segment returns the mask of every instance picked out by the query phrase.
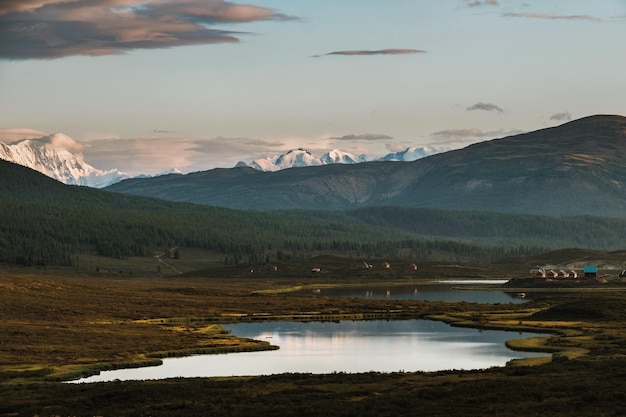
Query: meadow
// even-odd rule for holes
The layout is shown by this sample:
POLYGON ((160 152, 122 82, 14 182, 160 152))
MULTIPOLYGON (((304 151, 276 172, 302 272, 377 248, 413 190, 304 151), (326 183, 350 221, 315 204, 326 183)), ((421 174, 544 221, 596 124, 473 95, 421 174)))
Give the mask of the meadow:
MULTIPOLYGON (((483 304, 393 300, 349 299, 293 295, 293 289, 342 285, 388 285, 425 282, 433 278, 502 278, 505 271, 516 273, 514 262, 487 265, 436 263, 423 264, 416 272, 399 266, 407 261, 393 260, 390 271, 362 269, 359 261, 346 258, 323 257, 306 261, 280 263, 276 269, 261 265, 215 268, 200 272, 150 278, 104 272, 85 273, 62 267, 43 269, 5 266, 0 277, 0 314, 4 321, 0 329, 0 415, 32 416, 37 415, 151 415, 168 416, 213 415, 217 416, 258 415, 340 416, 359 415, 490 415, 509 416, 542 414, 591 416, 622 415, 626 410, 626 395, 620 383, 626 374, 626 333, 621 325, 626 318, 626 297, 620 279, 612 275, 606 285, 591 282, 576 288, 565 297, 544 298, 524 304, 483 304), (548 337, 514 342, 512 348, 545 351, 547 357, 510 363, 507 367, 476 371, 451 371, 428 373, 292 374, 239 378, 203 378, 68 385, 59 381, 117 367, 139 366, 154 363, 164 356, 272 348, 265 342, 241 340, 222 331, 218 324, 257 315, 314 320, 323 316, 338 319, 370 314, 391 318, 429 318, 477 328, 501 328, 550 332, 548 337), (311 273, 312 265, 325 265, 319 273, 311 273)), ((528 285, 525 279, 512 281, 528 285)))

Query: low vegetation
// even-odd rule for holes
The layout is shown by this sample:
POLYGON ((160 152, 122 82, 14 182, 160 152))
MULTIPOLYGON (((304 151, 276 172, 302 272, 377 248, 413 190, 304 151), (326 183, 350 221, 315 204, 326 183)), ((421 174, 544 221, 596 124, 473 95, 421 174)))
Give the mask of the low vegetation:
MULTIPOLYGON (((408 415, 433 416, 455 415, 478 416, 558 415, 597 416, 626 414, 626 399, 620 383, 626 375, 626 333, 622 325, 626 317, 626 295, 614 273, 605 284, 557 297, 545 297, 523 304, 483 304, 335 298, 299 295, 288 290, 326 286, 387 285, 425 282, 434 277, 516 278, 523 283, 527 265, 537 258, 518 259, 492 264, 420 263, 417 272, 400 266, 410 261, 395 258, 389 271, 362 268, 361 262, 350 258, 322 257, 314 259, 279 263, 278 270, 260 265, 221 267, 163 278, 78 273, 72 268, 27 268, 4 265, 0 278, 0 315, 4 320, 0 332, 0 415, 24 416, 45 415, 125 416, 146 415, 173 416, 205 415, 224 416, 264 415, 285 416, 385 416, 408 415), (288 374, 258 377, 177 379, 158 381, 133 381, 74 385, 54 381, 112 368, 145 365, 165 356, 227 350, 271 348, 267 343, 241 340, 223 331, 218 324, 261 313, 267 316, 290 318, 331 316, 337 319, 358 314, 384 314, 443 320, 460 326, 549 332, 550 337, 511 341, 512 348, 547 352, 547 357, 513 362, 508 367, 476 371, 452 371, 425 373, 381 373, 316 375, 288 374), (310 272, 311 265, 321 266, 319 274, 310 272)), ((553 260, 564 254, 552 253, 553 260)))
POLYGON ((186 416, 193 415, 236 416, 262 415, 335 416, 563 415, 598 416, 626 415, 626 396, 622 387, 626 366, 626 286, 617 275, 626 262, 626 253, 571 249, 549 252, 545 249, 576 242, 608 250, 619 249, 626 225, 622 220, 585 217, 561 218, 433 211, 417 209, 374 208, 342 213, 318 212, 246 212, 126 196, 86 188, 65 186, 24 168, 0 162, 0 416, 186 416), (550 337, 508 342, 512 348, 547 352, 544 358, 513 362, 507 367, 476 371, 310 375, 290 374, 245 378, 202 378, 73 385, 59 382, 109 369, 159 364, 162 357, 275 348, 266 342, 238 338, 224 331, 220 323, 251 319, 312 320, 429 318, 477 328, 546 332, 550 337), (544 297, 524 304, 492 304, 360 299, 302 295, 295 290, 336 286, 420 284, 438 278, 508 278, 507 291, 543 292, 544 297), (598 264, 601 280, 553 281, 528 280, 528 270, 538 265, 579 270, 583 263, 598 264), (543 230, 558 230, 565 240, 550 237, 543 230))

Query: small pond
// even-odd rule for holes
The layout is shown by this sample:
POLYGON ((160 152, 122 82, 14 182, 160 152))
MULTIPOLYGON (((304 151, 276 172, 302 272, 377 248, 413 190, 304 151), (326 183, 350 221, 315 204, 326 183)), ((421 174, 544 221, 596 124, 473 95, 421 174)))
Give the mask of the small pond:
POLYGON ((500 331, 481 331, 476 329, 453 327, 441 322, 425 320, 404 320, 400 321, 374 321, 242 323, 223 326, 238 336, 262 340, 280 346, 279 350, 272 351, 190 356, 191 357, 165 359, 161 366, 109 371, 73 382, 96 382, 100 381, 158 379, 181 377, 201 377, 263 375, 286 373, 322 373, 345 372, 350 373, 365 372, 430 371, 456 369, 480 369, 505 365, 510 359, 527 357, 546 356, 546 354, 512 351, 505 347, 505 340, 532 337, 536 334, 500 331))

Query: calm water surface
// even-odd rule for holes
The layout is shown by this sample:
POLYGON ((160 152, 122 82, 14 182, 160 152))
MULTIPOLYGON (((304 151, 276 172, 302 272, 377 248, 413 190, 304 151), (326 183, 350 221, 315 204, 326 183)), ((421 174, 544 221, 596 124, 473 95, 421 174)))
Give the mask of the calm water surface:
POLYGON ((472 285, 499 285, 507 282, 507 280, 442 280, 438 282, 420 285, 383 287, 366 287, 309 289, 298 292, 298 294, 304 295, 361 298, 407 300, 446 301, 455 302, 471 302, 487 304, 504 303, 524 303, 530 298, 520 298, 517 293, 509 293, 498 290, 475 290, 468 287, 472 285))
POLYGON ((267 341, 281 348, 275 351, 238 353, 214 355, 200 355, 182 358, 165 359, 162 366, 110 371, 74 382, 90 382, 138 379, 158 379, 178 377, 200 377, 262 375, 296 372, 301 373, 363 372, 430 371, 454 369, 480 369, 505 365, 507 361, 515 358, 545 356, 545 354, 510 351, 504 344, 505 340, 537 336, 530 333, 495 331, 482 331, 466 328, 456 328, 440 322, 424 320, 408 320, 404 321, 356 321, 300 323, 296 322, 246 323, 224 326, 238 336, 267 341))

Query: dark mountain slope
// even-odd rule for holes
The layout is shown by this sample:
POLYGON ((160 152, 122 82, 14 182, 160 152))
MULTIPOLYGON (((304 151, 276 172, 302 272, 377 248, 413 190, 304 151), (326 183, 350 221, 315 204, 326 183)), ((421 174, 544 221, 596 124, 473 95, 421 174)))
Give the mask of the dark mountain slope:
POLYGON ((462 209, 489 210, 507 212, 558 215, 589 214, 624 217, 626 197, 626 118, 619 116, 592 116, 556 127, 471 145, 464 149, 426 158, 421 164, 422 174, 414 177, 414 181, 401 196, 395 198, 394 203, 401 205, 462 209))
POLYGON ((183 175, 172 175, 158 178, 127 180, 107 188, 112 191, 242 209, 286 209, 293 208, 342 210, 364 206, 391 205, 552 215, 581 215, 586 214, 619 217, 626 216, 626 147, 626 118, 621 116, 597 115, 570 122, 560 126, 475 144, 462 149, 432 156, 409 163, 383 162, 290 169, 276 172, 261 172, 248 168, 220 169, 183 175))
POLYGON ((182 175, 171 175, 146 179, 131 179, 106 188, 112 191, 179 201, 183 201, 241 209, 286 209, 297 208, 320 209, 343 209, 360 206, 371 201, 378 201, 380 196, 396 188, 402 189, 403 182, 393 183, 394 173, 401 163, 393 162, 373 162, 350 165, 332 165, 287 169, 275 172, 262 172, 249 167, 241 167, 229 169, 216 169, 182 175))
MULTIPOLYGON (((276 260, 288 257, 304 259, 322 252, 330 252, 361 257, 409 257, 416 260, 439 259, 481 261, 540 252, 548 248, 573 247, 589 247, 612 250, 623 248, 626 220, 586 216, 578 218, 558 218, 543 216, 519 216, 507 214, 449 211, 390 206, 370 207, 349 211, 319 211, 303 210, 268 212, 243 211, 134 196, 83 187, 65 185, 27 168, 0 160, 0 262, 33 265, 60 264, 73 265, 77 254, 92 254, 122 258, 151 255, 172 247, 205 249, 220 255, 229 263, 276 260)), ((384 163, 384 168, 395 166, 384 163)))
MULTIPOLYGON (((304 219, 295 214, 242 211, 133 196, 84 187, 65 185, 23 166, 0 160, 0 262, 24 264, 73 264, 76 253, 89 253, 120 258, 152 255, 154 250, 174 247, 199 248, 216 252, 235 262, 266 259, 266 256, 287 253, 291 256, 309 254, 315 251, 334 250, 339 251, 380 249, 381 253, 393 253, 405 244, 399 241, 419 239, 414 234, 374 227, 338 223, 331 219, 304 219)), ((476 251, 475 247, 466 246, 468 251, 476 251)))

